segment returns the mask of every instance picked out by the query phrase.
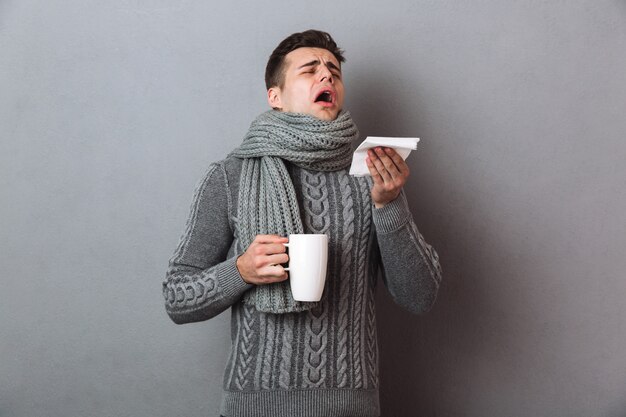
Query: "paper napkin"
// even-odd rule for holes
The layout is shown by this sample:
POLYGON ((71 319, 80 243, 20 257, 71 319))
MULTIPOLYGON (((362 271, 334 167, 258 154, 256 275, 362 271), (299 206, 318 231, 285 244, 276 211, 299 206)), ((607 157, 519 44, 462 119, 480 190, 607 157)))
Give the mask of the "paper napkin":
POLYGON ((409 155, 411 151, 416 149, 419 138, 393 137, 370 137, 368 136, 357 148, 353 155, 352 163, 349 174, 355 176, 363 176, 370 175, 369 170, 364 159, 367 157, 367 150, 379 146, 394 148, 399 155, 405 160, 409 155))

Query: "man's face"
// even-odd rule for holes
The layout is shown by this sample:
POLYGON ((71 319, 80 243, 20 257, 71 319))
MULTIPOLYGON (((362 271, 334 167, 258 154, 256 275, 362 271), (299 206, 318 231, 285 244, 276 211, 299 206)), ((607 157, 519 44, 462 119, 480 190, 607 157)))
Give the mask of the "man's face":
POLYGON ((284 69, 284 80, 283 87, 273 87, 268 90, 268 101, 271 107, 278 108, 283 111, 309 114, 323 120, 334 120, 343 106, 344 92, 340 64, 331 52, 326 49, 303 47, 292 51, 285 56, 284 69))

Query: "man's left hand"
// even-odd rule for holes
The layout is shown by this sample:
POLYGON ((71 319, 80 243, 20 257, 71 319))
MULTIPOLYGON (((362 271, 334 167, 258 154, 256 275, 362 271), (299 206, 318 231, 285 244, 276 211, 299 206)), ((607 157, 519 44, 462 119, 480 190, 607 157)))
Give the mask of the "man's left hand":
POLYGON ((409 170, 408 166, 401 156, 392 148, 386 147, 377 147, 368 150, 368 155, 366 162, 374 183, 371 192, 372 199, 376 208, 382 208, 388 203, 396 199, 407 180, 409 175, 409 170))

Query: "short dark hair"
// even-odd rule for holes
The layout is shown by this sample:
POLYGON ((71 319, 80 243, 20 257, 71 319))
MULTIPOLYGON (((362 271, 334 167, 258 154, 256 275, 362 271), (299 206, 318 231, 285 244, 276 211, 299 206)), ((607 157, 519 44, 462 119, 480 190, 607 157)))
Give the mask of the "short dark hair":
POLYGON ((326 32, 313 29, 298 33, 294 33, 283 40, 275 49, 270 56, 266 66, 265 77, 266 89, 277 86, 282 88, 284 84, 284 68, 285 56, 292 51, 299 48, 304 47, 320 48, 325 49, 332 53, 340 64, 346 61, 343 55, 344 51, 339 48, 331 36, 326 32))

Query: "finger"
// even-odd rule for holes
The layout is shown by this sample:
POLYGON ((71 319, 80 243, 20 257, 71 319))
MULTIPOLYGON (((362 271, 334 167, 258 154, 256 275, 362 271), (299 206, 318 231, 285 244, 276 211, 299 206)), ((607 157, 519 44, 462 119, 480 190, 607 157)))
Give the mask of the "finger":
POLYGON ((401 174, 406 175, 408 175, 409 171, 408 165, 407 165, 405 161, 399 153, 392 148, 385 148, 385 151, 387 155, 391 158, 401 174))
POLYGON ((288 262, 290 257, 286 254, 277 254, 275 255, 271 255, 267 256, 267 264, 273 266, 283 264, 288 262))
POLYGON ((380 185, 384 184, 384 182, 381 176, 378 172, 373 163, 369 157, 366 158, 366 163, 371 176, 373 180, 375 185, 380 185))
POLYGON ((254 240, 254 242, 259 243, 286 243, 288 242, 288 238, 277 235, 257 235, 254 240))
POLYGON ((387 182, 391 182, 392 178, 382 162, 376 153, 376 152, 372 151, 370 155, 370 158, 376 169, 385 183, 387 182))
POLYGON ((281 243, 265 243, 259 245, 259 253, 267 255, 279 254, 287 252, 286 251, 286 247, 281 243))
POLYGON ((398 169, 393 160, 386 152, 383 148, 377 148, 376 150, 377 154, 382 162, 384 166, 390 174, 391 178, 395 180, 397 178, 401 175, 398 169))
POLYGON ((284 280, 288 277, 287 273, 283 267, 279 265, 269 265, 260 269, 258 274, 260 277, 272 279, 280 279, 284 280))
POLYGON ((394 163, 398 166, 405 163, 405 162, 401 155, 393 148, 385 147, 384 150, 387 155, 392 159, 394 163))

